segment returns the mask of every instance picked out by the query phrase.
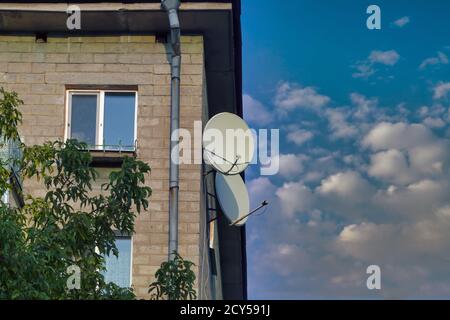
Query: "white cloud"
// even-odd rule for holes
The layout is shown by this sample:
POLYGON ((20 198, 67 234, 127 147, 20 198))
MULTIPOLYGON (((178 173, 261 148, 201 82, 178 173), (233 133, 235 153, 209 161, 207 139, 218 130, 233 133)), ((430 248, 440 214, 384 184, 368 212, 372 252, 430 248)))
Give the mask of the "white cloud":
POLYGON ((292 131, 288 133, 287 137, 288 141, 292 142, 298 146, 302 145, 306 142, 312 139, 314 135, 311 131, 310 131, 299 129, 292 131))
POLYGON ((434 66, 444 64, 448 64, 449 62, 447 55, 441 52, 438 52, 436 57, 431 57, 426 59, 420 64, 419 69, 422 70, 426 69, 429 66, 434 66))
POLYGON ((370 167, 368 171, 369 175, 388 182, 392 182, 398 184, 405 184, 413 181, 415 177, 412 174, 407 162, 407 160, 404 154, 398 150, 393 149, 387 151, 378 153, 371 156, 371 163, 370 167))
MULTIPOLYGON (((437 256, 449 249, 450 236, 448 233, 450 230, 450 224, 442 224, 439 220, 433 219, 424 219, 413 222, 395 225, 391 224, 360 223, 346 226, 339 235, 336 240, 336 247, 341 253, 363 261, 382 261, 384 265, 388 264, 403 265, 410 263, 417 264, 424 266, 428 263, 424 261, 419 261, 425 256, 437 256)), ((402 279, 395 275, 397 281, 403 282, 402 279)), ((436 263, 440 260, 429 262, 436 263)))
POLYGON ((418 219, 429 217, 433 213, 433 209, 442 206, 448 200, 448 182, 440 180, 424 179, 402 187, 390 187, 385 191, 379 190, 373 199, 373 202, 381 213, 385 213, 386 215, 383 220, 391 224, 393 216, 403 217, 408 222, 418 219))
POLYGON ((444 164, 449 155, 449 148, 447 143, 436 139, 426 144, 419 144, 416 146, 412 146, 404 153, 395 149, 377 153, 371 156, 371 163, 368 171, 369 175, 385 182, 392 183, 399 185, 404 185, 422 179, 435 176, 442 174, 444 168, 444 164))
POLYGON ((433 139, 433 135, 428 128, 421 124, 409 124, 401 122, 395 123, 382 122, 376 125, 364 138, 362 144, 364 146, 372 148, 374 151, 392 149, 404 150, 418 145, 422 145, 428 143, 433 139))
POLYGON ((450 82, 445 82, 447 83, 441 82, 434 87, 434 93, 433 98, 436 99, 440 99, 446 96, 450 91, 450 82))
POLYGON ((367 59, 357 62, 353 67, 358 72, 353 73, 352 76, 354 78, 362 78, 367 79, 378 71, 375 67, 378 63, 380 65, 391 66, 395 65, 400 59, 400 55, 394 50, 381 51, 379 50, 373 50, 369 55, 367 59))
POLYGON ((279 162, 279 174, 283 177, 290 180, 295 179, 299 174, 303 172, 304 167, 302 162, 308 159, 306 156, 302 155, 287 154, 283 154, 279 156, 278 160, 279 162))
POLYGON ((255 179, 254 179, 247 182, 248 190, 249 188, 249 193, 253 195, 261 195, 264 197, 275 192, 276 188, 276 186, 272 184, 272 182, 266 177, 260 177, 255 179))
POLYGON ((353 66, 353 68, 355 68, 357 72, 354 72, 352 75, 353 78, 361 78, 366 79, 373 75, 376 72, 372 65, 365 61, 364 62, 360 62, 353 66))
POLYGON ((435 215, 440 218, 445 220, 446 221, 450 221, 450 205, 446 205, 446 206, 439 208, 436 210, 435 215))
POLYGON ((421 193, 423 194, 429 192, 429 193, 433 193, 441 188, 441 185, 437 182, 432 180, 426 179, 428 180, 423 180, 408 186, 408 190, 412 191, 414 193, 421 193))
POLYGON ((350 94, 350 99, 353 105, 354 105, 358 108, 354 114, 355 117, 359 119, 365 119, 370 113, 374 112, 378 104, 378 99, 374 98, 370 99, 363 95, 355 92, 350 94))
POLYGON ((395 228, 390 225, 377 225, 373 223, 364 223, 358 224, 353 224, 345 227, 336 239, 337 249, 345 255, 349 255, 355 258, 369 261, 380 260, 385 254, 387 250, 392 244, 390 242, 395 234, 395 228))
POLYGON ((244 94, 243 97, 244 111, 245 115, 244 116, 246 120, 252 123, 260 125, 265 125, 269 124, 272 120, 273 116, 262 103, 250 96, 251 95, 244 94))
POLYGON ((428 175, 441 174, 443 170, 444 164, 447 160, 449 156, 449 147, 446 141, 436 140, 432 142, 427 144, 415 146, 408 151, 411 167, 419 173, 424 175, 428 175))
POLYGON ((309 210, 313 207, 314 199, 313 194, 310 188, 301 183, 285 183, 282 187, 277 190, 276 194, 280 201, 281 205, 283 209, 283 213, 289 216, 292 216, 296 213, 301 213, 309 210))
POLYGON ((323 180, 321 184, 317 189, 318 193, 325 196, 336 196, 345 199, 350 202, 360 202, 365 200, 370 193, 371 187, 369 183, 357 172, 352 171, 348 171, 335 174, 323 180))
POLYGON ((393 22, 395 26, 399 27, 400 28, 404 27, 405 26, 409 23, 410 23, 410 18, 407 16, 403 16, 405 17, 402 17, 393 22))
POLYGON ((347 120, 348 115, 344 109, 329 109, 324 113, 327 117, 329 122, 329 126, 332 132, 332 139, 338 139, 342 138, 343 139, 353 137, 359 133, 356 127, 350 124, 347 120))
POLYGON ((422 179, 442 174, 446 160, 449 154, 449 146, 447 142, 434 136, 432 132, 425 126, 421 124, 391 123, 384 122, 375 126, 364 138, 362 142, 363 146, 368 147, 375 151, 385 151, 377 153, 371 156, 371 161, 368 171, 369 175, 385 182, 403 185, 422 179))
POLYGON ((375 50, 370 53, 369 57, 369 61, 373 63, 377 63, 386 65, 391 66, 395 65, 399 60, 401 56, 394 50, 383 51, 375 50))
POLYGON ((432 128, 442 128, 447 124, 440 118, 436 118, 428 117, 424 119, 423 122, 427 127, 432 128))
POLYGON ((439 104, 435 104, 430 107, 426 106, 424 106, 420 107, 417 113, 418 113, 419 116, 423 118, 430 117, 441 117, 446 112, 446 108, 443 105, 439 104))
POLYGON ((252 208, 257 207, 262 201, 267 200, 271 202, 274 197, 275 199, 275 194, 277 187, 271 182, 269 178, 265 177, 260 177, 246 182, 246 186, 247 185, 250 197, 252 208))
POLYGON ((330 98, 324 95, 319 94, 315 88, 311 87, 302 87, 296 84, 291 83, 287 82, 283 82, 278 85, 275 100, 275 105, 285 111, 289 111, 293 110, 297 108, 307 108, 318 109, 326 105, 330 102, 330 98))

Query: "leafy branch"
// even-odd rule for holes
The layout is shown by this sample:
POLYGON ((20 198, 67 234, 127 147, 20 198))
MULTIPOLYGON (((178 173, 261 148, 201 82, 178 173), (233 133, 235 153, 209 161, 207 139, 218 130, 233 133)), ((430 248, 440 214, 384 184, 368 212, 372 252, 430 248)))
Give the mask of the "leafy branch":
POLYGON ((195 265, 194 263, 183 259, 177 252, 174 252, 174 259, 170 261, 162 263, 160 268, 155 275, 156 279, 149 287, 149 291, 152 300, 163 300, 167 298, 171 300, 192 300, 198 298, 194 286, 196 277, 194 271, 190 269, 195 265))

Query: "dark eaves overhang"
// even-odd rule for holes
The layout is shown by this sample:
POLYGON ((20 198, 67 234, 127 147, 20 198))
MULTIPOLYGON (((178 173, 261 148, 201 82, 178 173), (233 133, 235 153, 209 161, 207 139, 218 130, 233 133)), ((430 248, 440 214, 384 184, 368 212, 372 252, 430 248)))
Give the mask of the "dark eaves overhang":
MULTIPOLYGON (((44 33, 59 35, 125 34, 155 34, 168 32, 168 23, 166 13, 159 8, 160 0, 138 1, 116 1, 112 0, 94 1, 56 1, 52 0, 40 1, 31 0, 25 1, 0 1, 0 34, 29 34, 44 33), (82 29, 71 31, 66 28, 67 12, 67 4, 79 4, 82 10, 82 29)), ((206 76, 209 113, 210 117, 221 112, 232 112, 242 116, 242 73, 241 28, 240 22, 241 0, 225 0, 205 1, 191 0, 182 2, 180 13, 183 34, 201 34, 204 38, 206 76)), ((232 228, 222 222, 219 226, 223 293, 225 299, 247 299, 246 233, 244 228, 232 228)))

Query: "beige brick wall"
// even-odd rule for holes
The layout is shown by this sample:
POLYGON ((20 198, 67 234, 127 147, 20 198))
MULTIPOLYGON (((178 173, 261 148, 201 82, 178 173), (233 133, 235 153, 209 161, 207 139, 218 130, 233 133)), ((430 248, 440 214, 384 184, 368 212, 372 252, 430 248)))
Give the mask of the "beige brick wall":
MULTIPOLYGON (((51 140, 63 139, 65 124, 65 85, 137 85, 139 101, 138 112, 138 158, 150 164, 152 173, 148 183, 153 189, 149 213, 141 214, 136 221, 136 234, 133 239, 133 283, 139 298, 147 298, 148 286, 161 263, 166 260, 168 247, 168 197, 170 68, 166 46, 155 42, 154 36, 124 36, 70 37, 49 37, 47 43, 36 43, 33 36, 0 36, 0 85, 10 90, 17 91, 25 103, 22 109, 24 120, 20 130, 25 143, 29 145, 38 144, 51 140)), ((182 255, 199 265, 200 193, 200 165, 182 165, 180 169, 180 197, 179 250, 182 255)), ((192 131, 194 120, 202 120, 203 88, 204 84, 203 71, 203 40, 201 36, 182 37, 183 65, 182 69, 181 126, 192 131)), ((29 181, 26 185, 27 190, 36 195, 43 195, 44 191, 40 185, 29 181)))

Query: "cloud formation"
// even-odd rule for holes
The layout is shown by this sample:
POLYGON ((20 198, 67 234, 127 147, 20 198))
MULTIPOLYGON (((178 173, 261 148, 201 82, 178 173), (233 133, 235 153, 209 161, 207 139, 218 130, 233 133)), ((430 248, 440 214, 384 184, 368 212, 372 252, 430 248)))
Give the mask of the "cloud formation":
POLYGON ((357 62, 356 64, 352 66, 357 71, 352 74, 352 78, 362 78, 366 79, 372 76, 378 71, 377 66, 386 66, 391 67, 398 63, 400 56, 397 51, 393 50, 382 51, 380 50, 373 50, 365 60, 357 62))
MULTIPOLYGON (((450 141, 442 133, 448 126, 448 107, 439 103, 418 108, 416 112, 400 112, 408 107, 401 103, 396 108, 381 108, 379 99, 354 92, 349 95, 349 106, 340 107, 324 106, 313 108, 317 123, 327 124, 329 130, 314 130, 314 139, 323 143, 304 145, 304 139, 310 139, 310 131, 293 126, 288 129, 288 139, 302 148, 302 153, 289 152, 280 156, 280 176, 251 182, 252 198, 264 193, 265 198, 272 196, 270 213, 249 221, 260 226, 253 228, 249 239, 255 239, 261 235, 254 243, 255 249, 249 264, 251 277, 250 287, 256 282, 267 289, 266 293, 256 294, 258 298, 418 298, 450 296, 450 274, 448 270, 450 263, 447 253, 450 248, 450 192, 449 177, 450 141), (383 276, 383 290, 375 292, 366 289, 366 268, 371 264, 380 265, 383 276)), ((450 85, 440 82, 434 89, 433 98, 442 100, 450 90, 450 85)), ((391 63, 379 56, 375 60, 391 63)), ((299 89, 287 86, 286 91, 299 89)), ((296 109, 302 103, 293 103, 296 109)))
POLYGON ((280 188, 275 192, 280 201, 283 209, 283 213, 287 215, 292 217, 295 213, 299 213, 304 212, 311 209, 314 202, 313 194, 310 188, 299 182, 300 183, 286 183, 280 188))
POLYGON ((299 174, 303 172, 303 161, 309 160, 307 159, 309 158, 303 155, 287 154, 282 154, 278 156, 279 166, 279 174, 284 178, 288 180, 292 180, 296 178, 299 174))
POLYGON ((436 99, 440 99, 446 97, 446 96, 450 91, 450 82, 439 82, 434 88, 434 93, 433 98, 436 99))
POLYGON ((410 18, 407 16, 403 16, 405 17, 402 17, 398 19, 393 22, 394 25, 399 28, 403 28, 405 26, 410 23, 410 18))
POLYGON ((376 63, 383 64, 388 66, 392 66, 396 64, 399 60, 401 56, 394 50, 392 50, 384 51, 375 50, 370 53, 369 58, 368 58, 371 63, 376 63))
POLYGON ((307 130, 300 129, 296 129, 291 131, 287 134, 287 140, 299 146, 303 145, 306 142, 312 139, 314 136, 312 132, 307 130))
POLYGON ((351 202, 360 202, 365 200, 368 194, 370 194, 371 187, 369 183, 357 172, 351 171, 346 172, 340 172, 328 177, 322 181, 321 185, 317 189, 318 193, 323 196, 332 198, 336 197, 351 202))
POLYGON ((370 166, 368 172, 370 176, 392 183, 397 184, 405 184, 414 180, 414 177, 411 172, 406 158, 404 154, 400 151, 396 149, 391 149, 386 151, 380 152, 371 156, 370 166))
POLYGON ((448 64, 449 62, 447 55, 442 52, 439 51, 435 57, 431 57, 427 58, 420 64, 419 69, 422 70, 423 70, 430 66, 436 66, 448 64))
POLYGON ((368 115, 372 113, 375 108, 377 108, 378 104, 378 99, 374 98, 370 98, 370 99, 359 93, 355 92, 354 92, 350 94, 350 99, 353 105, 357 107, 357 109, 355 113, 355 117, 359 119, 365 119, 368 115))
POLYGON ((332 133, 332 139, 339 139, 344 138, 342 139, 353 137, 358 134, 358 130, 355 126, 350 124, 347 120, 349 116, 348 111, 342 108, 340 109, 330 109, 326 110, 325 114, 328 119, 330 129, 332 133))
POLYGON ((273 116, 261 102, 255 99, 251 95, 243 94, 244 118, 252 124, 257 125, 261 125, 263 126, 269 124, 273 120, 273 116))
POLYGON ((302 87, 298 84, 286 82, 283 82, 278 85, 274 102, 277 107, 284 111, 291 111, 298 108, 305 108, 318 109, 323 107, 330 102, 330 98, 324 95, 319 94, 315 88, 311 87, 302 87))
POLYGON ((433 139, 432 134, 430 130, 421 124, 409 124, 402 122, 394 123, 382 122, 375 125, 371 131, 363 138, 363 145, 369 147, 374 151, 390 149, 408 149, 414 146, 427 144, 433 139))

